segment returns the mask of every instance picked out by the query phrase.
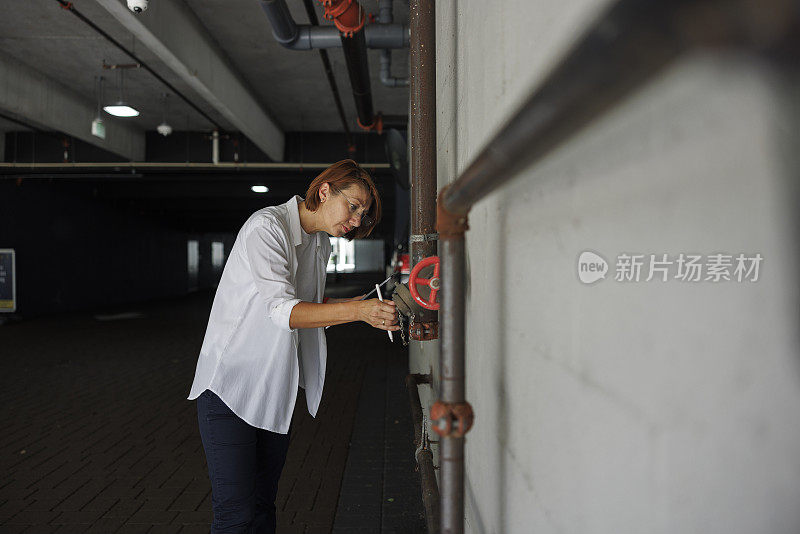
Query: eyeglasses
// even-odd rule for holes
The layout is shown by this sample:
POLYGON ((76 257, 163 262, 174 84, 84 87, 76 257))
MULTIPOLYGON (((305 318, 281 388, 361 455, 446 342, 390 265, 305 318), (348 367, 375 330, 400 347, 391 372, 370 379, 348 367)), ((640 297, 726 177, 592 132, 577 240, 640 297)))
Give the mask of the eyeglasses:
POLYGON ((358 209, 358 205, 354 204, 348 196, 339 189, 337 187, 331 186, 333 190, 344 197, 349 205, 348 209, 351 217, 356 217, 360 219, 361 224, 369 226, 374 222, 371 216, 365 212, 368 211, 364 208, 358 209))

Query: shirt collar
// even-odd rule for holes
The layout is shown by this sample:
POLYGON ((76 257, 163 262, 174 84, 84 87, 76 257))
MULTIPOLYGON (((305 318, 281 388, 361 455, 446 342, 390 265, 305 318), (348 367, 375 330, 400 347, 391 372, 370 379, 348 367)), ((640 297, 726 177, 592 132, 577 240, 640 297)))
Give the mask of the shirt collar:
POLYGON ((286 203, 289 214, 289 220, 292 240, 294 246, 298 246, 302 244, 302 236, 303 232, 300 221, 298 203, 303 200, 300 196, 295 195, 286 203))

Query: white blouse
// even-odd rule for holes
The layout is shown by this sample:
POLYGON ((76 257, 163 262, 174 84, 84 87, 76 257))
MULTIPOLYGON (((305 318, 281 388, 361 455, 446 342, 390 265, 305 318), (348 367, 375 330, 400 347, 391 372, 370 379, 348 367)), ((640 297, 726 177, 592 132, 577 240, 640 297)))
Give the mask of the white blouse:
POLYGON ((298 295, 313 295, 312 302, 321 302, 324 292, 326 267, 331 251, 330 241, 326 233, 305 234, 300 224, 298 202, 301 197, 294 197, 284 204, 260 209, 248 219, 238 234, 227 261, 215 297, 189 397, 193 401, 207 388, 217 394, 236 415, 252 426, 283 434, 288 433, 299 385, 305 388, 309 414, 316 416, 323 390, 327 352, 324 328, 296 330, 289 327, 290 310, 301 300, 298 295), (304 264, 298 265, 297 247, 303 245, 304 237, 308 246, 315 248, 314 253, 303 254, 304 264))

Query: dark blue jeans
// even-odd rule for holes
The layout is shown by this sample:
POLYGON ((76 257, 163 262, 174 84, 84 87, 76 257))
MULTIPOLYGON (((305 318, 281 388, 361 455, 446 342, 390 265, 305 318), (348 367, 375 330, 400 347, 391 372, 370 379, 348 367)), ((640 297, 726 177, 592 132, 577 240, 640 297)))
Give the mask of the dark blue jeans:
POLYGON ((231 411, 225 403, 213 392, 206 390, 197 400, 199 428, 206 456, 212 488, 213 523, 211 533, 276 533, 276 518, 275 501, 279 479, 285 460, 289 442, 289 434, 284 435, 250 426, 231 411))

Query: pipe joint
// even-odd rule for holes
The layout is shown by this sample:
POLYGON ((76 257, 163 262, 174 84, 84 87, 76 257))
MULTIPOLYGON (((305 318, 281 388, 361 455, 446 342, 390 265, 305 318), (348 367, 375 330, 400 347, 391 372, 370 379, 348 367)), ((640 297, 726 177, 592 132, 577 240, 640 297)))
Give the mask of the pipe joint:
POLYGON ((410 324, 409 331, 409 337, 414 340, 419 341, 427 341, 439 339, 439 321, 419 322, 415 321, 410 324))
POLYGON ((356 0, 319 0, 324 7, 324 17, 329 20, 332 20, 338 29, 346 37, 351 37, 365 26, 366 18, 365 12, 356 0))
POLYGON ((437 219, 436 226, 440 239, 463 239, 465 232, 469 229, 468 222, 468 217, 466 213, 460 214, 451 212, 444 207, 444 197, 449 187, 447 186, 440 191, 437 201, 437 219))
POLYGON ((430 414, 433 430, 442 437, 463 438, 467 432, 471 429, 474 421, 474 413, 470 404, 466 401, 454 403, 449 403, 438 400, 432 405, 430 410, 430 414))
POLYGON ((366 131, 373 131, 380 135, 383 130, 383 116, 379 113, 372 118, 372 123, 368 125, 364 125, 358 117, 357 119, 357 123, 359 127, 366 131))

